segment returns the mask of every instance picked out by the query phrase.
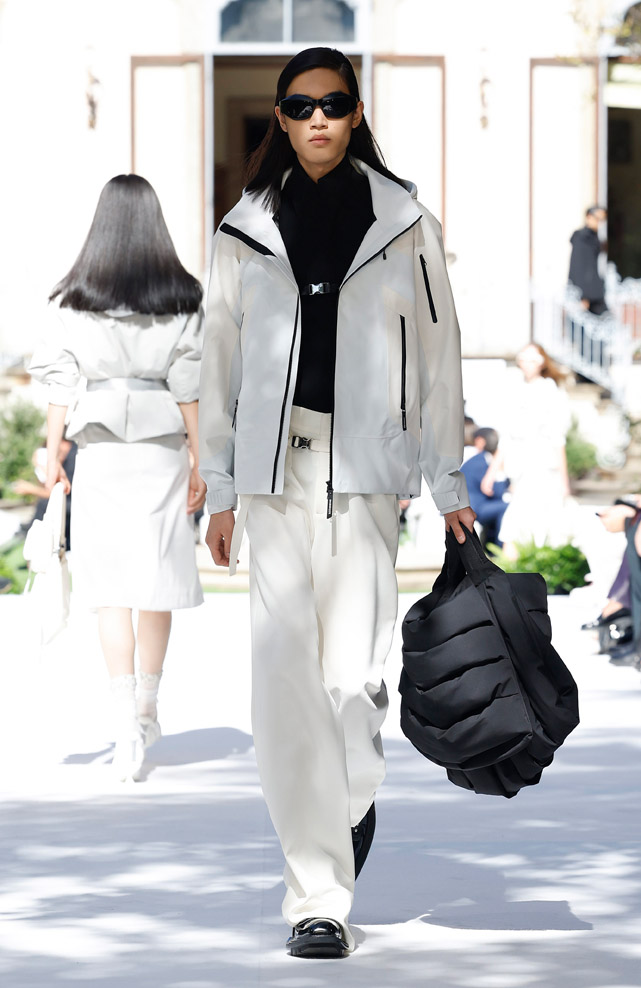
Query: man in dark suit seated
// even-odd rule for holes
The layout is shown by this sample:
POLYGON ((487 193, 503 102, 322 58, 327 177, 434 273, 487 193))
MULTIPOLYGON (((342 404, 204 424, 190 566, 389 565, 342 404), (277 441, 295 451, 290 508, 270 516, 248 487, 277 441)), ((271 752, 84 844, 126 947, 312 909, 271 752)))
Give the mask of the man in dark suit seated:
POLYGON ((461 468, 467 482, 471 506, 476 513, 478 522, 483 526, 483 544, 491 543, 500 546, 499 533, 503 517, 508 505, 503 496, 509 485, 509 480, 495 478, 494 457, 498 448, 498 432, 491 428, 478 428, 474 434, 473 443, 478 452, 464 463, 461 468))

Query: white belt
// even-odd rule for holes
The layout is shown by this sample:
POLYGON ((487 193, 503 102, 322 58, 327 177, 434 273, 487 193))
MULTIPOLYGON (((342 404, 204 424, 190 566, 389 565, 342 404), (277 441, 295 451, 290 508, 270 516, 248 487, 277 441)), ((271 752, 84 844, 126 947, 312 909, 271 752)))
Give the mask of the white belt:
MULTIPOLYGON (((234 526, 229 552, 229 576, 235 575, 237 568, 237 561, 240 550, 249 508, 254 495, 241 495, 239 499, 239 507, 234 526)), ((330 440, 291 436, 290 441, 292 448, 314 452, 330 453, 330 440)), ((333 515, 332 522, 332 555, 336 554, 335 537, 335 524, 333 515)))
POLYGON ((330 441, 327 439, 308 438, 295 435, 290 437, 290 445, 295 449, 300 449, 309 450, 313 452, 319 452, 330 453, 330 441))
POLYGON ((87 385, 87 391, 101 390, 124 391, 153 390, 168 390, 168 386, 165 380, 159 379, 151 379, 136 377, 115 377, 113 378, 88 380, 87 385))

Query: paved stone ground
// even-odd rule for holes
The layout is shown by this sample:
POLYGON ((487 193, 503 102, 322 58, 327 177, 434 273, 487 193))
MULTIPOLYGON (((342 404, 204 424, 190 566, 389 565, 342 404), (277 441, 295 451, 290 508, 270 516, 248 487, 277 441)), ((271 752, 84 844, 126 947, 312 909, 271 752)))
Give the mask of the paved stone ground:
MULTIPOLYGON (((392 704, 384 732, 389 775, 377 798, 379 822, 375 844, 359 882, 352 918, 359 949, 345 961, 301 961, 285 956, 280 852, 261 798, 250 735, 248 597, 243 593, 210 593, 203 608, 177 614, 160 704, 164 736, 150 752, 145 781, 127 786, 114 784, 108 771, 112 748, 105 675, 99 652, 94 617, 74 611, 68 630, 41 655, 35 647, 26 599, 0 598, 2 797, 0 833, 0 983, 6 988, 90 985, 94 988, 318 988, 335 985, 374 988, 630 988, 641 985, 639 926, 641 901, 640 838, 641 676, 630 668, 616 669, 595 652, 595 640, 577 628, 601 603, 593 589, 550 600, 556 643, 580 684, 582 721, 537 786, 510 800, 476 796, 449 785, 443 772, 420 757, 400 734, 396 690, 400 665, 398 635, 386 672, 392 704)), ((399 611, 404 613, 419 594, 401 594, 399 611)))

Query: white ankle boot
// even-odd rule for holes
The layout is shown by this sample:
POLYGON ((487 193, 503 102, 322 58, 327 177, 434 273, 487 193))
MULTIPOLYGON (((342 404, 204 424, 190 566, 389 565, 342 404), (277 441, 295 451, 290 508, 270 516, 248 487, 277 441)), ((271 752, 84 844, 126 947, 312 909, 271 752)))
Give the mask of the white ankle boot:
POLYGON ((135 693, 136 681, 134 675, 123 675, 111 678, 111 685, 116 733, 116 740, 112 765, 112 770, 119 782, 139 781, 143 764, 145 744, 143 732, 137 718, 135 693))
POLYGON ((138 691, 136 704, 137 710, 137 719, 143 738, 144 747, 148 748, 160 738, 162 733, 157 714, 157 699, 159 686, 162 673, 154 674, 140 671, 140 683, 138 691))

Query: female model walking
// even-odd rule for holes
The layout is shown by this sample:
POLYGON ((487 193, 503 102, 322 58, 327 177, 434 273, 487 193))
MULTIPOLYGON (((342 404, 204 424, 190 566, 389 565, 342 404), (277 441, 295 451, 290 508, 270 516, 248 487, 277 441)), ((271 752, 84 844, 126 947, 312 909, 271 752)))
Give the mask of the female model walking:
POLYGON ((241 201, 225 216, 215 239, 201 378, 201 472, 207 484, 210 519, 207 541, 217 564, 234 566, 240 531, 245 521, 251 548, 250 577, 253 668, 253 731, 258 765, 266 801, 286 859, 283 914, 293 928, 287 949, 297 956, 341 956, 355 946, 347 921, 356 877, 367 855, 375 827, 374 796, 385 770, 379 731, 388 707, 382 669, 391 642, 397 607, 395 569, 399 522, 398 497, 417 497, 423 472, 436 503, 462 540, 460 524, 474 521, 461 472, 463 422, 459 332, 446 273, 438 223, 383 165, 364 117, 353 67, 339 51, 316 47, 299 53, 287 64, 278 81, 274 119, 249 168, 249 181, 241 201), (238 495, 241 517, 233 519, 238 495))
POLYGON ((198 384, 202 332, 201 285, 180 265, 152 185, 137 175, 119 175, 106 184, 101 194, 90 231, 75 264, 51 294, 46 334, 31 363, 30 374, 48 385, 47 488, 61 480, 70 488, 58 458, 68 407, 74 402, 79 382, 86 379, 65 434, 78 442, 72 524, 74 593, 98 612, 100 641, 111 680, 116 719, 116 743, 113 764, 118 779, 139 779, 145 749, 160 736, 156 701, 171 625, 171 610, 199 605, 203 600, 195 563, 195 543, 191 515, 204 503, 205 486, 198 473, 198 384), (137 696, 133 656, 137 646, 141 678, 137 696), (132 623, 132 609, 138 610, 137 634, 132 623))

